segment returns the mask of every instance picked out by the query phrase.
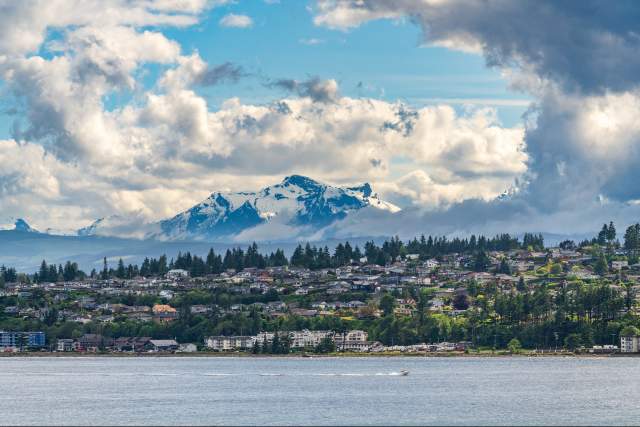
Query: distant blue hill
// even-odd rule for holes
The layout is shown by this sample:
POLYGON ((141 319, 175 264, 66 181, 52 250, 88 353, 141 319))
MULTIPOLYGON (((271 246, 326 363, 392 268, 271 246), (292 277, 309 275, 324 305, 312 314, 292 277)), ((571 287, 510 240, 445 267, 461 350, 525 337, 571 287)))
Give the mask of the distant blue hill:
MULTIPOLYGON (((0 230, 0 265, 12 266, 23 272, 35 272, 44 258, 48 263, 63 264, 69 260, 78 263, 81 269, 88 273, 92 268, 101 269, 103 258, 107 257, 109 264, 115 266, 119 258, 123 258, 125 263, 139 264, 147 257, 157 257, 165 253, 169 259, 176 256, 179 251, 184 252, 188 251, 204 257, 211 247, 217 252, 223 254, 228 248, 239 247, 245 248, 250 243, 214 243, 198 241, 174 241, 142 240, 92 236, 62 236, 14 230, 0 230)), ((270 253, 280 247, 289 257, 298 243, 294 242, 261 242, 258 249, 263 253, 270 253)), ((332 249, 341 241, 335 240, 311 243, 315 245, 327 246, 332 249)), ((363 237, 348 240, 363 247, 365 241, 372 239, 363 237)), ((379 244, 384 238, 373 238, 379 244)))

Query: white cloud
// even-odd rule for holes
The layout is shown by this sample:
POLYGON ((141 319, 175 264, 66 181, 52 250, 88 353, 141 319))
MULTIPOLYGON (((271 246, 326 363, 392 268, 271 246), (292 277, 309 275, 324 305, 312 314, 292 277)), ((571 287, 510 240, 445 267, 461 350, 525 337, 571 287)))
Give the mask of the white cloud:
POLYGON ((253 21, 250 16, 230 13, 226 15, 220 19, 219 24, 224 27, 239 28, 248 28, 253 25, 253 21))
POLYGON ((100 0, 25 0, 16 2, 10 1, 3 3, 0 16, 0 52, 14 55, 35 51, 44 41, 47 28, 61 28, 90 26, 94 28, 116 26, 133 26, 137 27, 166 25, 173 26, 187 26, 195 24, 198 20, 198 14, 206 8, 207 0, 112 0, 107 2, 100 0))
MULTIPOLYGON (((369 181, 385 196, 410 204, 423 204, 435 209, 469 197, 490 197, 499 194, 525 170, 526 156, 523 152, 522 129, 505 129, 496 125, 491 111, 480 110, 468 116, 458 117, 450 107, 425 107, 414 112, 401 105, 368 99, 339 98, 333 104, 318 103, 309 98, 284 99, 275 104, 264 106, 242 104, 237 100, 228 100, 218 112, 208 112, 205 100, 188 89, 177 88, 150 95, 140 107, 132 106, 103 115, 113 122, 109 136, 115 141, 128 141, 120 147, 120 156, 86 156, 81 163, 63 161, 43 154, 37 161, 55 161, 55 167, 41 166, 54 175, 47 179, 64 188, 74 184, 80 175, 85 186, 75 189, 84 206, 77 216, 68 218, 69 222, 87 221, 114 213, 143 215, 150 220, 164 218, 204 198, 209 191, 250 189, 275 182, 284 175, 297 172, 332 182, 348 184, 369 181), (405 168, 413 171, 428 170, 438 179, 432 179, 431 187, 418 187, 407 178, 396 180, 391 171, 405 168), (100 203, 85 203, 93 199, 100 203)), ((26 206, 40 206, 36 204, 12 207, 14 214, 34 219, 34 224, 43 228, 50 226, 64 227, 70 224, 49 224, 47 216, 24 210, 26 206)), ((102 134, 102 126, 85 128, 79 136, 72 127, 70 137, 83 146, 102 134)), ((74 206, 62 189, 49 194, 62 206, 74 206)), ((20 187, 20 194, 33 198, 35 189, 20 187)), ((44 153, 41 145, 29 144, 28 149, 44 153)), ((14 143, 14 150, 25 150, 14 143)))
POLYGON ((368 180, 384 196, 411 206, 426 206, 434 211, 469 198, 489 199, 512 185, 526 171, 527 159, 523 128, 503 128, 492 109, 472 108, 460 116, 450 106, 436 105, 414 110, 400 103, 342 97, 336 80, 313 78, 306 81, 282 80, 272 83, 289 91, 284 98, 269 105, 251 105, 232 97, 215 112, 193 87, 241 77, 242 70, 228 63, 212 68, 196 52, 184 55, 178 42, 171 40, 155 26, 194 24, 205 7, 219 5, 198 1, 122 1, 114 1, 106 11, 102 2, 79 2, 75 11, 62 17, 63 3, 34 1, 11 7, 0 23, 15 21, 0 31, 17 45, 0 43, 0 77, 24 112, 13 140, 0 141, 0 163, 7 166, 0 171, 0 192, 3 216, 26 217, 37 229, 79 227, 114 214, 140 222, 165 218, 205 198, 212 191, 254 189, 280 180, 284 174, 299 173, 337 184, 357 184, 368 180), (161 74, 150 90, 142 81, 146 64, 161 64, 161 74), (105 108, 105 98, 120 93, 131 95, 131 101, 110 109, 105 108), (55 42, 43 39, 48 28, 61 30, 55 42), (39 48, 47 54, 34 54, 39 48))
MULTIPOLYGON (((424 44, 483 54, 489 66, 499 67, 513 90, 529 93, 534 99, 526 117, 526 167, 520 193, 507 203, 484 205, 465 202, 454 206, 448 213, 450 222, 461 218, 475 225, 506 213, 501 222, 523 223, 527 210, 526 223, 553 228, 552 219, 561 227, 575 229, 584 225, 576 221, 597 218, 596 223, 623 212, 632 212, 627 204, 639 198, 637 165, 640 158, 640 131, 636 118, 640 110, 640 84, 638 78, 640 67, 640 43, 635 36, 640 30, 637 18, 638 6, 632 3, 602 9, 600 2, 587 0, 578 8, 563 2, 515 2, 496 0, 470 2, 459 0, 402 0, 391 2, 384 0, 319 0, 314 20, 317 25, 343 30, 352 29, 369 20, 409 18, 423 29, 424 44), (603 15, 589 13, 593 8, 601 9, 603 15), (471 210, 476 217, 466 217, 464 212, 471 210), (604 207, 602 200, 610 201, 604 207)), ((427 175, 411 173, 403 178, 409 184, 395 190, 399 197, 424 192, 435 187, 430 180, 437 175, 426 169, 427 175)), ((449 199, 454 200, 461 195, 449 187, 449 199)), ((437 223, 441 220, 432 215, 424 220, 437 223)))

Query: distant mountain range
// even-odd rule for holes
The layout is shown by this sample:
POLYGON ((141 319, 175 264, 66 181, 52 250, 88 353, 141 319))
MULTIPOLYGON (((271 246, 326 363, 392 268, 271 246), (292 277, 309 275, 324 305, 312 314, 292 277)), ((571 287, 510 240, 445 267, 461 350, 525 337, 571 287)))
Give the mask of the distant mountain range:
MULTIPOLYGON (((302 228, 310 232, 319 230, 355 212, 367 209, 378 210, 393 213, 400 211, 399 207, 380 199, 368 183, 354 187, 338 187, 324 184, 307 177, 299 175, 290 175, 279 183, 262 189, 256 192, 214 192, 208 198, 187 210, 171 218, 156 223, 135 225, 137 234, 131 232, 132 221, 128 218, 115 215, 97 220, 89 226, 81 228, 75 233, 79 236, 111 236, 130 237, 135 234, 140 237, 162 240, 200 240, 221 241, 256 227, 273 222, 291 227, 302 228)), ((23 220, 15 225, 16 229, 35 231, 23 220)))
POLYGON ((282 182, 265 188, 257 192, 248 192, 226 193, 215 192, 202 202, 172 218, 160 222, 160 237, 172 239, 209 238, 214 239, 236 234, 269 221, 277 220, 292 226, 299 226, 320 229, 339 219, 343 219, 352 212, 367 208, 396 212, 401 209, 379 199, 368 183, 358 187, 341 188, 320 183, 310 178, 298 175, 293 175, 285 178, 282 182))

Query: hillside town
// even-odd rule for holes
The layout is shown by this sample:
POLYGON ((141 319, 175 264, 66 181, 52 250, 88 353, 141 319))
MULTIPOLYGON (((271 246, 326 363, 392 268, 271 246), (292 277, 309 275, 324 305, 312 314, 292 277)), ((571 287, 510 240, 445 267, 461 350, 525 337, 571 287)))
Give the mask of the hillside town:
POLYGON ((543 352, 574 351, 604 353, 640 351, 638 306, 640 226, 630 226, 621 243, 611 222, 596 238, 578 243, 568 241, 546 248, 541 235, 526 234, 523 240, 507 235, 449 240, 429 237, 403 242, 395 237, 379 246, 370 241, 363 251, 341 243, 331 255, 327 248, 298 247, 289 260, 281 250, 269 255, 260 254, 256 245, 227 252, 224 257, 211 251, 206 258, 181 253, 174 259, 147 259, 140 267, 104 260, 103 270, 85 274, 72 262, 59 266, 43 264, 36 274, 20 273, 2 266, 0 288, 0 350, 4 352, 87 352, 91 353, 234 352, 265 354, 358 352, 363 353, 467 352, 502 349, 517 353, 521 348, 543 352))

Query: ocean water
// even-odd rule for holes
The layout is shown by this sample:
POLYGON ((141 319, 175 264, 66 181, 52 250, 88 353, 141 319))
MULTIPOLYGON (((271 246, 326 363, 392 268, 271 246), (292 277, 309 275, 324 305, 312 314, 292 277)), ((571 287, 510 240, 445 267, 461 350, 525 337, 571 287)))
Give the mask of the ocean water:
POLYGON ((0 424, 81 425, 283 425, 414 425, 437 424, 460 425, 585 425, 636 424, 640 423, 640 358, 527 358, 523 357, 467 358, 278 358, 174 357, 110 358, 104 357, 32 358, 0 358, 0 424), (408 376, 398 375, 403 368, 411 371, 408 376))

